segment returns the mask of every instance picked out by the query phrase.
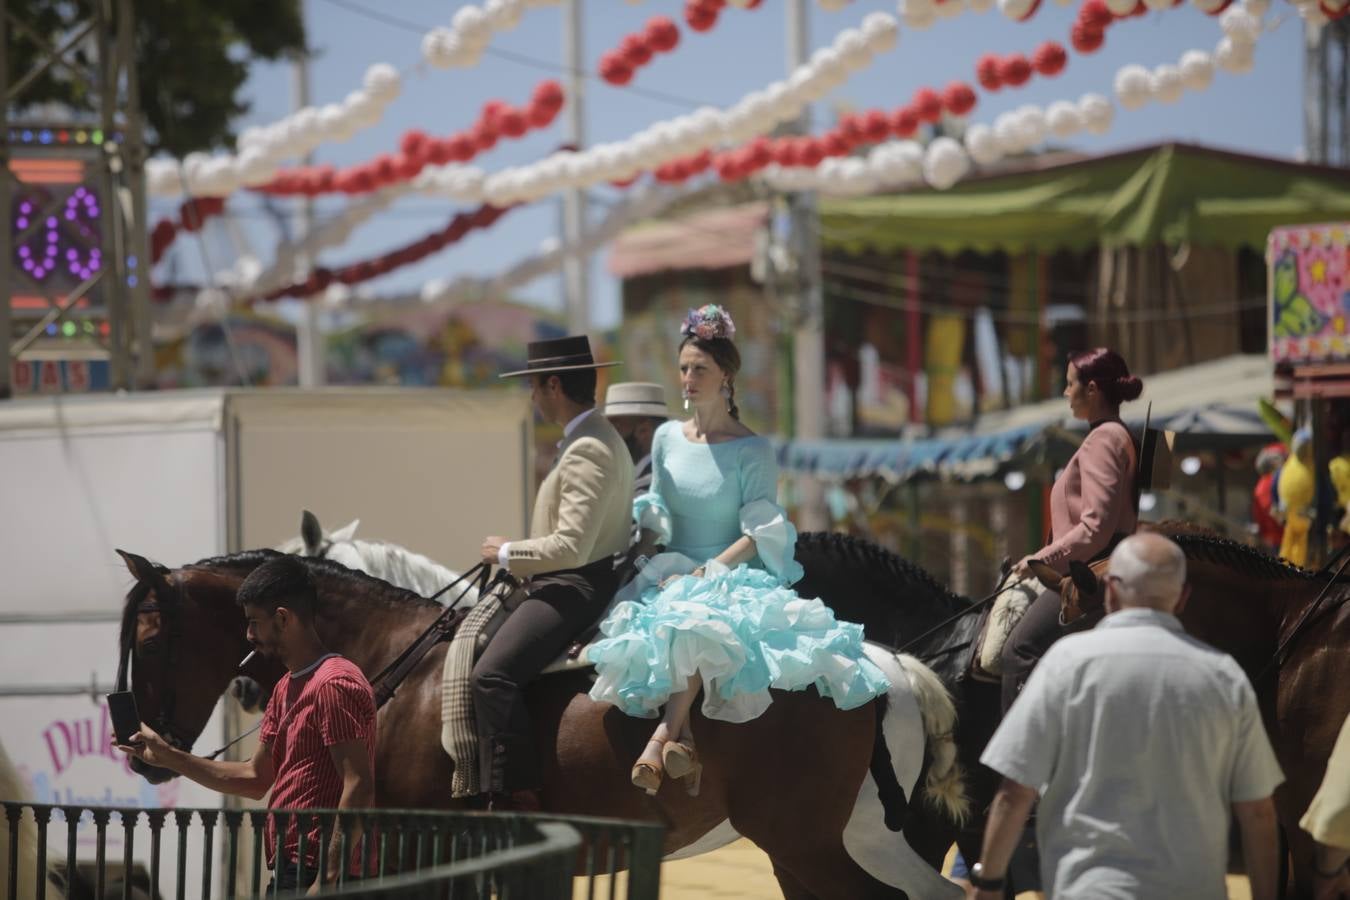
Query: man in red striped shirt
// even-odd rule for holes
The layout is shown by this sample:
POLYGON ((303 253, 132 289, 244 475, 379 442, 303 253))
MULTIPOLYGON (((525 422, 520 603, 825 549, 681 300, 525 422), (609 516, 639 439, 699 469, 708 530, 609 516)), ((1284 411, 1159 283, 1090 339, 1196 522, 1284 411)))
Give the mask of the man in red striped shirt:
MULTIPOLYGON (((260 654, 279 660, 290 672, 273 691, 261 724, 259 750, 246 762, 212 761, 175 749, 144 724, 135 745, 119 748, 152 765, 165 767, 218 792, 261 799, 270 791, 269 807, 279 809, 356 809, 373 807, 376 712, 372 688, 358 666, 325 647, 314 626, 316 590, 304 560, 296 556, 280 556, 261 565, 242 582, 236 598, 248 621, 247 638, 260 654)), ((298 864, 299 828, 290 819, 283 841, 283 859, 274 859, 276 846, 275 820, 268 816, 263 838, 276 889, 312 888, 336 880, 341 867, 338 829, 334 829, 323 880, 316 880, 321 834, 317 826, 307 829, 304 865, 298 864)), ((351 873, 360 874, 359 832, 348 834, 351 873)))

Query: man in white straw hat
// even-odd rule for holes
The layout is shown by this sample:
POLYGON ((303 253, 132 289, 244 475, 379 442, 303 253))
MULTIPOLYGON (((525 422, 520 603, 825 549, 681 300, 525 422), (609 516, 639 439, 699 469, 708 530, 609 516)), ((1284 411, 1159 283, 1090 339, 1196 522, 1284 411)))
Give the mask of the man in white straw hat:
POLYGON ((647 382, 627 382, 611 385, 607 390, 603 412, 627 445, 634 464, 634 488, 635 496, 649 492, 651 481, 651 452, 653 437, 658 426, 670 418, 663 386, 647 382))
POLYGON ((478 729, 483 789, 494 796, 493 807, 531 811, 541 808, 537 792, 542 786, 542 774, 523 695, 524 688, 580 633, 600 617, 618 587, 614 559, 629 546, 634 471, 625 442, 605 417, 595 413, 596 369, 617 363, 596 363, 585 335, 529 343, 527 368, 500 377, 529 377, 534 408, 544 419, 565 427, 556 462, 536 493, 529 539, 509 540, 494 535, 483 540, 482 559, 501 566, 525 582, 526 598, 496 632, 474 667, 471 678, 478 729))

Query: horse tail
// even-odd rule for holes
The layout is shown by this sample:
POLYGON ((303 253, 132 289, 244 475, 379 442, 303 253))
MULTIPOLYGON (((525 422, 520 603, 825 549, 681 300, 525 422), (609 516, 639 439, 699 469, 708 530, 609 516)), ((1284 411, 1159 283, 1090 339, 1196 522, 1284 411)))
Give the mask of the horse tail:
POLYGON ((969 816, 969 803, 966 795, 962 768, 958 762, 954 730, 957 718, 955 706, 948 691, 936 675, 917 659, 906 654, 897 654, 896 658, 908 678, 921 714, 928 752, 930 757, 923 789, 926 801, 949 817, 956 824, 962 824, 969 816))

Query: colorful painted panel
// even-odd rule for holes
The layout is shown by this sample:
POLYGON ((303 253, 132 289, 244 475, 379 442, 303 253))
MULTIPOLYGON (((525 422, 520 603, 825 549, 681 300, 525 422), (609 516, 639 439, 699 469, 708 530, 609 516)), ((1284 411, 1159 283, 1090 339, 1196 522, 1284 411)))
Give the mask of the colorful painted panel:
POLYGON ((1350 359, 1350 282, 1347 256, 1350 252, 1350 222, 1274 229, 1267 244, 1268 284, 1270 319, 1270 352, 1274 363, 1296 363, 1350 359))

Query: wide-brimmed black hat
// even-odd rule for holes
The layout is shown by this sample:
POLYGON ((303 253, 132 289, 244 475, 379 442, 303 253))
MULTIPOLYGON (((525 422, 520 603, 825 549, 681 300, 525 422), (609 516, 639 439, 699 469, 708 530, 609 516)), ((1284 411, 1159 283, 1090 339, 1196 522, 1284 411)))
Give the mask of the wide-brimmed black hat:
POLYGON ((527 352, 527 369, 502 373, 501 378, 554 373, 617 366, 618 362, 597 363, 594 359, 587 336, 570 336, 561 338, 528 343, 527 352))

